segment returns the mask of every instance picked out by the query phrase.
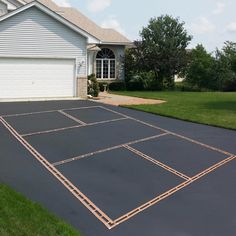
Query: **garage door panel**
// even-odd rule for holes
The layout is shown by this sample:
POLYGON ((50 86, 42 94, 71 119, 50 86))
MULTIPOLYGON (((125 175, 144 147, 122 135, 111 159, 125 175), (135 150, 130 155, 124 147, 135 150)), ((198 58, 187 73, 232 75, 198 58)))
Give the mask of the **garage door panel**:
POLYGON ((74 60, 68 60, 60 59, 62 60, 50 59, 12 59, 0 58, 0 98, 24 98, 47 97, 72 97, 74 94, 74 64, 75 64, 74 60))

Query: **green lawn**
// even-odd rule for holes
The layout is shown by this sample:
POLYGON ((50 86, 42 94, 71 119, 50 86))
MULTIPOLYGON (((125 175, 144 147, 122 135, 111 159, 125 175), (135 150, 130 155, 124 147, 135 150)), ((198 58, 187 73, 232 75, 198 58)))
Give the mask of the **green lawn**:
POLYGON ((80 236, 81 234, 71 227, 50 213, 39 205, 28 200, 20 194, 17 193, 8 187, 4 185, 0 185, 0 235, 3 236, 63 236, 80 236))
POLYGON ((167 101, 166 103, 158 105, 143 105, 127 106, 127 107, 136 109, 148 112, 165 116, 172 117, 184 120, 216 126, 221 127, 232 129, 236 129, 236 93, 210 92, 130 92, 126 91, 115 94, 119 94, 139 97, 146 98, 157 99, 161 99, 167 101))

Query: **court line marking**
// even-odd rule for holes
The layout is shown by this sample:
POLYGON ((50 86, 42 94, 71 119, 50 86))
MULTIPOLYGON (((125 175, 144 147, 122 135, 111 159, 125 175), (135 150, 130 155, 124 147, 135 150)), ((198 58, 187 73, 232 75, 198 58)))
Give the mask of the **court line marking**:
POLYGON ((86 123, 67 113, 62 110, 59 110, 57 111, 66 117, 82 125, 86 125, 86 123))
POLYGON ((168 133, 172 135, 186 140, 199 145, 207 148, 221 153, 227 155, 225 156, 230 156, 235 155, 231 153, 215 147, 208 145, 193 139, 187 137, 176 133, 162 128, 155 125, 153 125, 143 121, 130 116, 128 116, 119 112, 115 111, 106 107, 101 106, 101 108, 106 109, 104 110, 110 111, 116 114, 123 115, 125 117, 130 119, 148 126, 153 128, 156 129, 160 130, 166 133, 168 133))
POLYGON ((166 165, 163 163, 147 155, 134 148, 133 148, 128 145, 123 145, 123 147, 137 155, 144 159, 149 161, 158 166, 176 175, 181 178, 186 180, 190 180, 192 178, 174 169, 167 165, 166 165))
MULTIPOLYGON (((231 156, 216 164, 202 172, 201 172, 195 176, 190 180, 188 180, 168 191, 167 192, 160 195, 148 202, 120 217, 115 220, 111 220, 107 223, 103 216, 100 220, 106 225, 108 229, 112 229, 113 228, 137 214, 141 212, 147 208, 166 198, 185 187, 189 185, 197 180, 219 168, 229 162, 235 159, 236 159, 236 157, 233 153, 231 156)), ((37 154, 37 151, 29 144, 0 116, 0 120, 3 124, 12 134, 15 137, 33 154, 34 152, 31 151, 31 147, 37 154), (24 143, 24 142, 29 145, 29 150, 26 144, 26 147, 24 143), (14 132, 16 132, 16 134, 20 136, 18 137, 16 136, 14 132), (21 140, 22 138, 24 141, 23 143, 21 140), (6 124, 10 126, 6 126, 6 125, 6 124)), ((188 140, 195 143, 196 142, 197 144, 205 146, 216 151, 218 151, 225 154, 231 154, 229 153, 224 151, 202 143, 186 137, 184 136, 173 133, 166 130, 166 134, 171 134, 188 140)), ((100 106, 101 107, 107 110, 107 109, 115 113, 122 115, 127 118, 131 119, 163 131, 165 131, 165 130, 161 128, 131 117, 130 117, 118 112, 116 112, 107 108, 100 106)), ((44 165, 44 162, 37 158, 35 154, 34 155, 52 174, 51 168, 53 168, 53 166, 50 168, 44 165)), ((70 182, 62 175, 65 178, 61 180, 55 175, 63 184, 65 183, 61 181, 67 181, 66 183, 70 182)), ((96 215, 92 210, 90 210, 97 218, 102 216, 100 214, 96 215)), ((84 205, 86 204, 77 197, 84 205)), ((56 168, 54 168, 56 171, 60 173, 56 168)), ((75 195, 73 191, 71 191, 73 195, 75 195)), ((44 161, 47 162, 46 158, 44 161)), ((69 186, 73 186, 72 184, 69 186)), ((89 209, 87 206, 86 207, 89 209)))
POLYGON ((154 198, 148 202, 138 207, 118 218, 113 221, 113 225, 111 228, 111 229, 128 220, 132 217, 138 214, 148 208, 163 200, 172 195, 178 191, 188 186, 201 178, 206 175, 210 173, 224 165, 236 159, 236 157, 234 154, 226 159, 212 166, 196 175, 192 178, 171 189, 160 195, 154 198))
POLYGON ((58 112, 60 110, 64 111, 75 110, 95 108, 100 108, 100 106, 88 106, 86 107, 77 107, 71 108, 61 109, 53 110, 41 111, 37 112, 21 113, 15 114, 5 115, 1 115, 1 117, 5 118, 9 117, 13 117, 24 116, 38 114, 49 113, 58 112))
MULTIPOLYGON (((145 138, 140 139, 132 141, 118 145, 102 149, 89 153, 88 153, 71 158, 67 159, 52 163, 53 166, 57 166, 65 164, 82 159, 93 156, 97 154, 103 153, 109 151, 121 148, 125 145, 130 145, 146 141, 154 139, 167 135, 169 133, 164 133, 160 134, 152 136, 145 138)), ((125 119, 127 118, 122 118, 125 119)))
POLYGON ((21 134, 22 137, 32 136, 37 135, 50 133, 62 131, 72 129, 83 127, 96 125, 101 124, 109 123, 128 119, 128 118, 123 117, 121 118, 114 119, 103 121, 96 122, 90 123, 85 124, 87 125, 78 125, 66 127, 54 129, 50 130, 34 132, 31 133, 21 134))
POLYGON ((11 126, 4 118, 0 116, 0 121, 11 134, 28 150, 44 167, 55 177, 79 200, 82 204, 102 222, 106 225, 109 230, 111 226, 112 224, 113 226, 113 220, 110 218, 101 210, 88 198, 76 187, 63 175, 53 166, 36 150, 11 126))

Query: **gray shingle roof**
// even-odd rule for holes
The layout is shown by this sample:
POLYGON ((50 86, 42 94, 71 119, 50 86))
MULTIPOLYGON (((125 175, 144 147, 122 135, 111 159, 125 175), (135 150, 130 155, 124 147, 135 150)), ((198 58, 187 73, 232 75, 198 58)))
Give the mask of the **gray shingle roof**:
MULTIPOLYGON (((36 0, 41 3, 50 9, 63 17, 75 25, 88 33, 98 39, 103 43, 122 44, 131 44, 130 40, 126 38, 126 37, 115 30, 113 29, 109 29, 103 28, 99 26, 79 11, 77 9, 68 7, 60 7, 57 5, 51 0, 36 0)), ((35 0, 23 0, 27 3, 34 1, 35 0)))

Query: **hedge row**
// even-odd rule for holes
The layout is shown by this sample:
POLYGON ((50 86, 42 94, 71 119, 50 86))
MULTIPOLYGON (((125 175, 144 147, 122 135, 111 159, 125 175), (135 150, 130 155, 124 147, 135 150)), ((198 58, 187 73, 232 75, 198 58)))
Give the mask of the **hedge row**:
POLYGON ((144 90, 144 88, 143 83, 139 82, 131 82, 131 81, 126 83, 123 81, 114 81, 116 82, 107 83, 103 82, 99 82, 99 87, 101 92, 105 91, 104 90, 104 84, 107 90, 116 91, 122 91, 126 90, 131 91, 137 91, 144 90))

